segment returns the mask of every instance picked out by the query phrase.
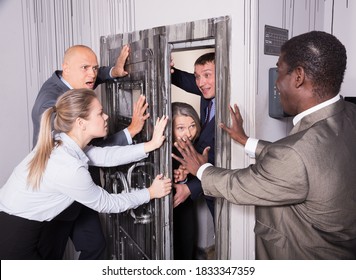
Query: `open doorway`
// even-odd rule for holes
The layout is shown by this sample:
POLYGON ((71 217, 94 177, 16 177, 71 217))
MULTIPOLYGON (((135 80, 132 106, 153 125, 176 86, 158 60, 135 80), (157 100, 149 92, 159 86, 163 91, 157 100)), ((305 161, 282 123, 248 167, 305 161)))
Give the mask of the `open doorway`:
MULTIPOLYGON (((190 251, 189 244, 190 242, 174 235, 178 234, 182 234, 186 233, 189 237, 189 231, 195 236, 194 240, 193 259, 215 259, 215 240, 214 219, 207 206, 204 196, 202 195, 195 200, 191 200, 191 197, 186 198, 192 202, 185 201, 183 206, 177 206, 177 208, 173 209, 173 228, 174 248, 178 248, 180 250, 190 251), (195 225, 190 225, 189 221, 193 217, 185 217, 182 215, 194 215, 194 220, 195 225), (175 228, 177 227, 186 227, 185 232, 175 228), (186 210, 187 207, 193 207, 193 211, 186 210), (185 207, 182 211, 179 207, 185 207)), ((190 73, 194 73, 194 64, 197 59, 205 53, 215 53, 215 48, 212 46, 201 48, 184 50, 186 49, 175 50, 173 45, 171 56, 175 68, 190 73)), ((192 106, 198 114, 200 120, 202 120, 200 104, 201 96, 187 92, 180 88, 172 84, 171 91, 171 103, 180 102, 188 104, 192 106)), ((187 252, 181 254, 174 251, 175 258, 177 255, 181 257, 188 256, 187 252)), ((175 124, 174 120, 172 117, 173 127, 175 124)))

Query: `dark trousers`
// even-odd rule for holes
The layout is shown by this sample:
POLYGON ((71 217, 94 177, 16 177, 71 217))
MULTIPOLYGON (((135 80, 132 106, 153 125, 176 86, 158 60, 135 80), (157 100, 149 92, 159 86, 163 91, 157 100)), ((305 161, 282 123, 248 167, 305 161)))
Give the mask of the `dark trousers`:
POLYGON ((175 208, 173 210, 173 224, 174 254, 174 259, 179 260, 190 260, 194 259, 195 254, 196 238, 197 232, 196 228, 197 226, 196 215, 193 201, 189 196, 185 201, 175 208))
POLYGON ((42 228, 48 223, 46 222, 42 222, 34 221, 15 216, 2 212, 0 212, 0 222, 1 226, 0 235, 0 260, 29 260, 42 259, 38 251, 38 247, 37 247, 41 232, 42 228))
POLYGON ((75 202, 43 228, 39 245, 39 250, 42 257, 44 259, 58 260, 63 258, 64 253, 68 239, 71 238, 76 250, 80 252, 79 259, 100 259, 106 245, 105 242, 105 238, 103 234, 100 220, 97 212, 77 202, 75 202))
POLYGON ((95 211, 87 207, 83 206, 79 218, 75 222, 70 236, 74 245, 76 250, 81 252, 79 256, 79 260, 92 260, 101 259, 106 246, 106 242, 105 237, 103 233, 101 224, 98 212, 95 211))

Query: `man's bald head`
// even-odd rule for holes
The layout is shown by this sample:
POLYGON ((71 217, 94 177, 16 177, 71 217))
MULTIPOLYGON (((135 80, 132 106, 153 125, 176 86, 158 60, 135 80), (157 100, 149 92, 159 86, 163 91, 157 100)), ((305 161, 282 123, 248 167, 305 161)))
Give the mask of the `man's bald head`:
POLYGON ((67 49, 64 55, 62 67, 63 70, 62 75, 63 79, 70 84, 73 89, 86 88, 94 89, 94 86, 98 72, 98 63, 96 54, 94 53, 92 49, 84 45, 76 45, 67 49))

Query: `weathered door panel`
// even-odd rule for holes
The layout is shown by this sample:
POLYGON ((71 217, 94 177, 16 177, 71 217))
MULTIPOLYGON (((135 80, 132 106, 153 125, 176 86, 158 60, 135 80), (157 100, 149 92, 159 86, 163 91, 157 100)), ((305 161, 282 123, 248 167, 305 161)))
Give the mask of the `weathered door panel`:
MULTIPOLYGON (((109 124, 110 134, 129 126, 131 119, 132 107, 140 94, 144 94, 149 104, 150 117, 141 133, 134 138, 135 143, 149 140, 152 136, 153 126, 158 117, 165 115, 171 116, 170 48, 179 49, 195 49, 201 47, 215 47, 216 59, 216 121, 228 123, 230 113, 226 109, 230 101, 230 48, 231 24, 229 16, 154 28, 125 34, 111 35, 101 38, 101 65, 113 65, 124 44, 130 44, 130 54, 126 65, 129 75, 123 79, 119 79, 102 87, 102 98, 104 109, 110 117, 109 124)), ((107 259, 173 259, 173 232, 172 197, 168 196, 163 199, 155 200, 136 209, 119 214, 103 215, 103 219, 107 238, 107 259)), ((150 154, 148 158, 140 162, 113 168, 104 169, 105 188, 112 193, 128 192, 136 188, 148 187, 157 174, 162 173, 172 178, 171 161, 171 126, 170 121, 167 127, 165 144, 158 150, 150 154)), ((216 213, 220 213, 215 219, 215 230, 217 253, 216 258, 223 259, 229 258, 230 231, 224 226, 229 219, 229 203, 219 198, 216 204, 216 213)), ((216 166, 230 168, 230 139, 223 135, 220 129, 216 131, 216 166)))
MULTIPOLYGON (((133 111, 133 106, 141 94, 145 96, 148 103, 150 116, 141 132, 133 138, 134 143, 146 142, 151 139, 154 125, 158 117, 170 114, 170 88, 166 87, 167 75, 163 70, 167 70, 165 65, 170 63, 162 59, 167 57, 167 44, 163 35, 153 35, 141 40, 130 43, 130 54, 127 62, 126 69, 130 74, 126 77, 107 84, 102 90, 103 105, 109 116, 109 133, 113 133, 125 128, 130 124, 133 111)), ((167 196, 166 198, 153 200, 146 204, 119 214, 111 214, 104 217, 107 239, 107 258, 114 259, 170 259, 172 254, 171 243, 170 214, 172 210, 171 197, 167 196)), ((105 187, 108 191, 113 193, 130 192, 134 190, 149 187, 157 174, 162 173, 170 177, 170 144, 167 140, 162 148, 150 153, 149 157, 139 162, 113 168, 104 169, 105 187)), ((101 61, 113 65, 123 45, 122 35, 116 35, 101 38, 101 61)))

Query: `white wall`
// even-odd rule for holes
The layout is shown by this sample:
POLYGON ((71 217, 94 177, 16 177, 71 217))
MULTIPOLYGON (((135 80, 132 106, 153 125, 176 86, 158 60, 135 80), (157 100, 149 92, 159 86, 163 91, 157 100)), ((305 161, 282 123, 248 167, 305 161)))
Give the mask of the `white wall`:
POLYGON ((29 127, 29 119, 27 91, 26 87, 25 62, 23 44, 23 23, 20 14, 22 9, 20 0, 0 0, 0 31, 1 35, 0 46, 1 65, 0 70, 1 89, 0 98, 0 129, 1 133, 0 142, 0 187, 4 184, 11 173, 14 167, 30 150, 29 127))
POLYGON ((356 82, 356 38, 354 35, 354 30, 353 28, 356 24, 356 1, 341 0, 335 1, 333 8, 332 6, 334 1, 330 0, 325 0, 327 8, 325 11, 325 20, 324 25, 325 31, 333 34, 345 45, 347 52, 347 68, 345 73, 344 82, 341 88, 341 94, 345 96, 356 96, 356 92, 355 88, 356 82))
POLYGON ((264 54, 264 26, 268 25, 277 27, 287 29, 289 33, 289 38, 313 30, 319 30, 323 29, 324 3, 321 1, 310 1, 312 0, 296 1, 275 0, 271 1, 259 1, 259 29, 258 33, 259 39, 259 46, 258 83, 258 87, 256 105, 256 138, 275 141, 287 135, 291 128, 291 118, 276 119, 269 117, 268 107, 269 103, 268 94, 268 72, 270 67, 276 67, 278 56, 264 54))
POLYGON ((43 82, 49 78, 55 70, 60 69, 64 51, 73 44, 84 44, 90 46, 97 54, 100 59, 100 36, 126 32, 134 30, 134 0, 111 1, 107 0, 63 0, 59 1, 51 0, 46 1, 40 0, 0 0, 0 31, 2 36, 0 44, 0 51, 2 66, 0 71, 1 77, 0 128, 3 134, 0 141, 0 186, 4 184, 15 166, 32 150, 32 128, 31 111, 38 92, 43 82))

